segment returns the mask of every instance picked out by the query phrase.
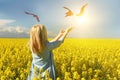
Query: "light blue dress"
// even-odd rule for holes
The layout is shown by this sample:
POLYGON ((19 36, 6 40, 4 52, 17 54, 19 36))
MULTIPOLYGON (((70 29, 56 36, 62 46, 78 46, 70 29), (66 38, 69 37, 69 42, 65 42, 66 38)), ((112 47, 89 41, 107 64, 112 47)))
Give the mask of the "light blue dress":
POLYGON ((40 68, 44 69, 44 71, 41 73, 42 77, 45 77, 45 69, 46 70, 48 70, 50 74, 50 77, 54 80, 56 80, 55 72, 55 68, 54 63, 52 50, 60 46, 60 45, 63 41, 64 39, 63 38, 58 41, 51 42, 47 42, 46 48, 45 48, 43 52, 38 55, 33 52, 31 48, 32 54, 32 58, 33 58, 31 67, 30 72, 28 76, 27 80, 31 80, 34 78, 32 77, 39 76, 35 74, 34 68, 35 66, 39 69, 38 70, 42 69, 40 68))

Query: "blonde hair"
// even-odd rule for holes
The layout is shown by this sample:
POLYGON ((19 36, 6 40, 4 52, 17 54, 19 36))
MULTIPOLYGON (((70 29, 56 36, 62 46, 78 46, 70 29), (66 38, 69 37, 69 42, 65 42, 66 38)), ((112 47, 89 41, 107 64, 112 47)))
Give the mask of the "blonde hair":
POLYGON ((37 54, 41 53, 44 49, 46 47, 47 37, 47 33, 46 29, 44 25, 39 24, 37 25, 36 25, 31 28, 30 35, 30 45, 32 49, 33 52, 37 54))

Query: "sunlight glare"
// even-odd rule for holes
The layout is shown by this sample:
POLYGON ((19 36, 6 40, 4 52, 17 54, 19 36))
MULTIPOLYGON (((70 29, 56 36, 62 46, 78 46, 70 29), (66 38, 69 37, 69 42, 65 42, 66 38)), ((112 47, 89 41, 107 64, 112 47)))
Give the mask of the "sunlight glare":
POLYGON ((87 18, 84 16, 76 16, 75 19, 76 23, 80 25, 83 25, 87 23, 87 18))

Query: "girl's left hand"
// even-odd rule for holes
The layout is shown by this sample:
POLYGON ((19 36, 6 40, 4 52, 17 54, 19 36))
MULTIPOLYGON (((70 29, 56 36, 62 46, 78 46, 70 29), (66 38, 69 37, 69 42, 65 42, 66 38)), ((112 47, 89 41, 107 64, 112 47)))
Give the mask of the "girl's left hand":
POLYGON ((65 31, 66 30, 61 30, 60 32, 62 35, 65 31))

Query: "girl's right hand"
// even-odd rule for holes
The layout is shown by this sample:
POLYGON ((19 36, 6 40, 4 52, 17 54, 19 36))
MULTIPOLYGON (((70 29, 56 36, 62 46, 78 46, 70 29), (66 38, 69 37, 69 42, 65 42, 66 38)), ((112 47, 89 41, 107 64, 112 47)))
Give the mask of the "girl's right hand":
POLYGON ((60 32, 62 35, 65 31, 66 30, 60 30, 60 32))

